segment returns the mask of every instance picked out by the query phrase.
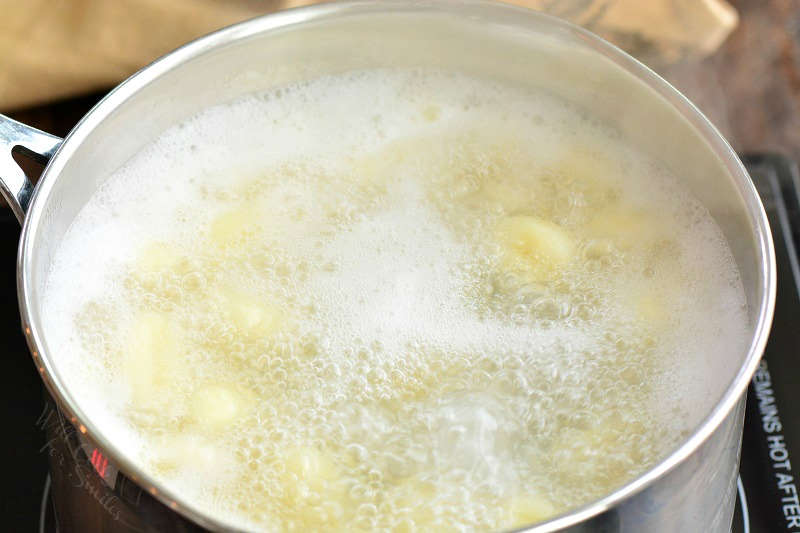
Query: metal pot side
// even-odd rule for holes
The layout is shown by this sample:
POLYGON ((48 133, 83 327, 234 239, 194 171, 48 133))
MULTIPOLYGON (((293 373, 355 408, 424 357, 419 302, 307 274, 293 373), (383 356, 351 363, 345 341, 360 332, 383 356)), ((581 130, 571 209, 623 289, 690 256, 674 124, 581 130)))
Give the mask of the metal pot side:
POLYGON ((11 149, 20 146, 51 159, 32 195, 24 222, 18 261, 18 290, 23 327, 36 365, 49 391, 80 432, 102 449, 122 471, 171 507, 207 529, 235 529, 165 489, 131 460, 121 443, 110 441, 91 415, 92 409, 60 374, 57 348, 48 346, 46 328, 41 319, 42 290, 55 249, 82 206, 110 174, 160 132, 204 108, 277 85, 348 70, 381 67, 425 67, 449 69, 549 91, 613 125, 630 145, 662 162, 685 183, 717 220, 733 252, 745 287, 749 316, 749 347, 721 362, 698 359, 697 376, 704 395, 692 434, 657 465, 609 495, 525 531, 729 531, 732 518, 746 388, 763 352, 772 318, 775 295, 775 262, 770 231, 761 202, 742 164, 726 141, 695 107, 664 80, 620 50, 579 27, 525 9, 481 1, 431 1, 407 2, 390 0, 378 2, 357 1, 319 5, 282 12, 241 23, 196 40, 154 62, 121 84, 88 113, 52 155, 58 139, 0 116, 0 188, 21 218, 25 212, 31 186, 10 158, 11 149))

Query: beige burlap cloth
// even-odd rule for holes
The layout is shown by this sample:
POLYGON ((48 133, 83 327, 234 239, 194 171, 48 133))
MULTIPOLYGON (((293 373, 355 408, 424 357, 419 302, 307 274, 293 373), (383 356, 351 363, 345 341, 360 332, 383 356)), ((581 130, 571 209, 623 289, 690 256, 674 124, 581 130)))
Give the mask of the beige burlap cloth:
MULTIPOLYGON (((230 24, 273 11, 315 3, 311 0, 0 0, 0 111, 21 108, 111 87, 157 57, 196 37, 230 24)), ((649 62, 671 62, 712 53, 737 24, 737 12, 723 0, 511 0, 517 4, 542 10, 585 26, 609 39, 649 62)))

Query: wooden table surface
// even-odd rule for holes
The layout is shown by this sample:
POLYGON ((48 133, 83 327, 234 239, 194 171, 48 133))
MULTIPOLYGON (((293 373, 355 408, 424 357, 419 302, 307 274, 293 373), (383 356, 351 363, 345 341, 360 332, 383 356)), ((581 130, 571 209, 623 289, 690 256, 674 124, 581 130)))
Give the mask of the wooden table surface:
POLYGON ((766 151, 780 151, 800 162, 800 0, 729 0, 740 12, 740 24, 718 51, 704 60, 660 70, 661 74, 693 101, 711 120, 739 152, 766 151))
MULTIPOLYGON (((780 151, 800 161, 800 0, 729 0, 740 12, 740 24, 718 51, 706 59, 657 70, 695 103, 711 120, 739 152, 780 151)), ((64 135, 99 96, 90 96, 12 113, 18 119, 59 135, 64 135)))

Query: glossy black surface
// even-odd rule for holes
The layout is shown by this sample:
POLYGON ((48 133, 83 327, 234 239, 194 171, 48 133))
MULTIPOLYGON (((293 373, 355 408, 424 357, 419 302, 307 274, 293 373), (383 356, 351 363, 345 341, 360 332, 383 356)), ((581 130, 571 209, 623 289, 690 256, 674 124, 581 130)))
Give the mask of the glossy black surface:
POLYGON ((778 288, 774 321, 764 357, 748 391, 740 473, 749 522, 745 525, 742 511, 734 525, 733 532, 800 532, 800 503, 797 492, 800 487, 800 386, 800 268, 797 251, 800 240, 800 180, 795 163, 773 154, 744 158, 767 211, 775 242, 778 277, 778 288))
POLYGON ((18 222, 10 210, 3 208, 0 212, 0 345, 2 349, 0 357, 0 388, 3 392, 3 400, 0 404, 0 419, 3 425, 0 431, 4 461, 3 474, 4 482, 0 484, 0 503, 6 531, 33 531, 38 524, 41 497, 47 471, 47 458, 41 451, 45 442, 44 433, 37 428, 37 421, 43 409, 42 388, 41 381, 29 355, 20 327, 16 291, 16 264, 17 246, 20 230, 18 222))

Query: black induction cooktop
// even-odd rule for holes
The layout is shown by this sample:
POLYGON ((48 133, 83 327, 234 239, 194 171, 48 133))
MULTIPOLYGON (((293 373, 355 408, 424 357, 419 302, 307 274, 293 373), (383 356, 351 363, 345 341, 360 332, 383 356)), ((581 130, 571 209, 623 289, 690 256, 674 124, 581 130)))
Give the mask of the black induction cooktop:
MULTIPOLYGON (((778 270, 778 292, 774 323, 764 358, 751 384, 748 395, 739 484, 739 498, 732 533, 800 532, 800 505, 798 498, 800 463, 800 407, 795 401, 800 382, 800 271, 797 250, 800 246, 800 181, 795 163, 779 155, 751 155, 743 158, 763 200, 770 220, 775 242, 778 270)), ((15 266, 19 227, 10 211, 0 213, 0 342, 4 348, 0 361, 0 384, 6 400, 0 407, 5 482, 0 484, 0 502, 7 531, 39 531, 45 516, 52 512, 46 497, 48 448, 43 429, 45 416, 42 387, 20 331, 15 284, 15 266)), ((49 515, 47 531, 55 529, 49 515)))
POLYGON ((777 297, 773 325, 764 356, 749 388, 740 469, 739 504, 733 527, 734 533, 800 532, 800 504, 798 497, 800 466, 800 406, 797 402, 800 383, 800 268, 798 253, 800 243, 800 177, 795 163, 776 155, 754 155, 743 158, 762 199, 773 233, 777 266, 777 297))

